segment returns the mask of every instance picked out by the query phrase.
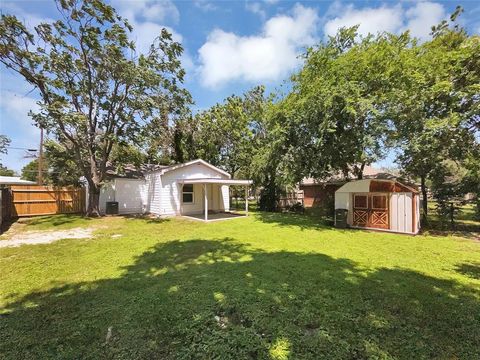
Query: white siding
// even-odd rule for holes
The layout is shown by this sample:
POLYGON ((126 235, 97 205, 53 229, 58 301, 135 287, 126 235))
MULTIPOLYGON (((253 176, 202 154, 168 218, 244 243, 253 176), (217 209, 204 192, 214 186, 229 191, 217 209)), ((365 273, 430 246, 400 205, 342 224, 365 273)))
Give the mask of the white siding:
MULTIPOLYGON (((115 201, 114 181, 110 181, 108 182, 107 182, 102 186, 100 190, 99 205, 99 209, 101 214, 105 214, 106 210, 106 202, 109 201, 115 201)), ((87 203, 88 205, 88 201, 87 199, 87 203)))
POLYGON ((221 188, 221 200, 223 203, 223 210, 226 211, 230 211, 230 208, 229 210, 230 205, 229 200, 230 202, 230 197, 229 186, 227 185, 222 185, 221 188))
POLYGON ((119 214, 135 214, 143 213, 146 208, 146 184, 145 180, 141 179, 115 179, 115 199, 119 204, 119 214))
MULTIPOLYGON (((203 184, 194 184, 194 204, 181 204, 181 185, 176 182, 180 179, 214 178, 223 179, 229 179, 226 175, 220 173, 209 167, 202 164, 193 164, 188 166, 183 167, 167 172, 160 177, 160 172, 149 174, 147 182, 149 187, 149 212, 161 215, 172 215, 202 213, 204 210, 204 201, 203 184)), ((216 210, 221 210, 220 205, 213 199, 218 198, 218 185, 209 185, 209 202, 212 206, 209 205, 209 209, 216 210)), ((228 195, 227 196, 227 206, 228 204, 228 195)), ((226 192, 228 194, 228 185, 226 192)), ((225 199, 223 195, 224 204, 225 199)))
POLYGON ((390 203, 390 221, 391 223, 390 230, 400 232, 410 233, 414 232, 412 228, 412 215, 413 217, 412 208, 412 193, 392 193, 390 203))

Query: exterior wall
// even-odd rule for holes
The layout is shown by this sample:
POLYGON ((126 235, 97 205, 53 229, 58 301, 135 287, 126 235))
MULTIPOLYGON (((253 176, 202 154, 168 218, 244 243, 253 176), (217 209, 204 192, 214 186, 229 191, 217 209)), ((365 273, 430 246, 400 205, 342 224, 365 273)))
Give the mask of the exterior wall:
POLYGON ((300 190, 303 190, 304 194, 304 207, 319 207, 330 208, 333 212, 333 206, 334 202, 335 192, 341 185, 331 184, 320 184, 316 185, 300 185, 300 190))
MULTIPOLYGON (((115 201, 114 181, 110 181, 108 182, 107 182, 101 187, 99 201, 99 209, 101 214, 105 214, 106 210, 106 202, 109 201, 115 201)), ((87 206, 88 204, 88 198, 87 200, 87 206)))
POLYGON ((117 178, 112 181, 106 182, 102 187, 100 192, 99 207, 101 215, 106 213, 106 202, 111 201, 115 201, 119 202, 119 214, 143 213, 146 209, 147 201, 147 187, 145 181, 140 179, 123 179, 117 178))
POLYGON ((414 232, 412 225, 413 216, 412 207, 412 193, 391 193, 390 200, 390 230, 398 232, 409 233, 414 232))
POLYGON ((115 181, 115 199, 119 204, 119 214, 136 214, 145 212, 147 203, 147 190, 146 181, 142 179, 117 179, 115 181))
MULTIPOLYGON (((194 184, 194 204, 181 204, 181 185, 176 182, 180 179, 214 178, 221 179, 228 179, 228 177, 202 164, 194 164, 192 165, 183 167, 167 172, 161 176, 157 173, 148 174, 149 194, 150 199, 148 208, 151 213, 162 215, 197 214, 204 212, 204 203, 203 184, 194 184)), ((209 200, 214 203, 213 197, 215 191, 211 190, 209 196, 209 200)), ((221 210, 221 206, 218 205, 218 209, 214 210, 221 210)), ((227 207, 225 203, 225 198, 223 208, 227 207)), ((209 205, 209 209, 213 210, 209 205)))
MULTIPOLYGON (((402 193, 389 193, 390 198, 389 206, 390 216, 389 220, 390 224, 390 228, 386 231, 415 234, 420 230, 420 203, 418 195, 413 198, 413 193, 407 192, 402 193), (415 200, 415 206, 413 203, 415 200)), ((341 193, 337 192, 335 195, 335 209, 348 209, 347 224, 351 227, 353 224, 353 193, 341 193)))

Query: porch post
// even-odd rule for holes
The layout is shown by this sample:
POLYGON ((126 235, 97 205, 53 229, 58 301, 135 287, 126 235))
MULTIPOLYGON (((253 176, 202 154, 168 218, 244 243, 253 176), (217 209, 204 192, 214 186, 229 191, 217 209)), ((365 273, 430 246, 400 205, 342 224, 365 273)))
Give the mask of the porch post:
POLYGON ((205 182, 204 187, 204 197, 205 215, 204 220, 207 221, 208 219, 208 202, 207 189, 207 185, 205 182))
POLYGON ((246 216, 248 216, 248 185, 246 185, 245 188, 245 206, 246 216))

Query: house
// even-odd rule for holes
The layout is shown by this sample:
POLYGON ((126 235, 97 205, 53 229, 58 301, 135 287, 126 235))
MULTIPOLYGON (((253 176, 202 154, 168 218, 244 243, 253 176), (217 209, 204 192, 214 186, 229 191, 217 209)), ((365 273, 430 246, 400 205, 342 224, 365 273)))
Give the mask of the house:
MULTIPOLYGON (((134 214, 149 213, 164 216, 188 216, 205 221, 219 219, 230 218, 230 207, 229 186, 244 186, 246 194, 252 180, 235 180, 225 171, 203 160, 198 159, 186 163, 169 166, 161 166, 145 167, 140 171, 134 172, 136 175, 125 177, 115 176, 102 187, 100 197, 100 212, 105 214, 107 202, 112 201, 118 202, 119 214, 134 214)), ((246 203, 246 212, 248 215, 248 203, 246 203)))
POLYGON ((335 193, 335 224, 337 225, 340 219, 337 219, 338 210, 346 209, 346 222, 348 226, 355 228, 371 229, 401 233, 416 234, 420 228, 420 204, 418 191, 412 187, 401 183, 395 180, 375 179, 365 179, 363 180, 351 181, 340 187, 335 193))

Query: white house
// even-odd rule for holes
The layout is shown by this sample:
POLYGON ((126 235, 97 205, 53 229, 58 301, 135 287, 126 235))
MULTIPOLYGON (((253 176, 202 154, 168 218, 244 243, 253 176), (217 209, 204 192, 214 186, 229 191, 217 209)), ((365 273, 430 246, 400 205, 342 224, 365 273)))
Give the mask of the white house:
MULTIPOLYGON (((107 201, 118 201, 120 214, 148 213, 165 216, 190 216, 198 219, 209 220, 229 217, 217 215, 230 213, 229 194, 229 185, 243 185, 247 194, 248 186, 253 182, 249 180, 233 180, 229 174, 203 160, 199 159, 182 164, 158 167, 152 170, 145 171, 142 178, 135 179, 123 178, 118 177, 106 183, 102 188, 100 196, 100 213, 105 213, 107 201)), ((248 215, 248 203, 246 203, 246 212, 248 215)))
MULTIPOLYGON (((420 225, 420 204, 418 191, 411 187, 394 180, 366 179, 348 182, 335 192, 335 210, 339 209, 343 209, 347 210, 347 223, 350 227, 371 229, 394 232, 413 234, 419 233, 420 225)), ((334 222, 337 223, 336 217, 334 222)))

